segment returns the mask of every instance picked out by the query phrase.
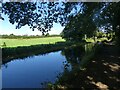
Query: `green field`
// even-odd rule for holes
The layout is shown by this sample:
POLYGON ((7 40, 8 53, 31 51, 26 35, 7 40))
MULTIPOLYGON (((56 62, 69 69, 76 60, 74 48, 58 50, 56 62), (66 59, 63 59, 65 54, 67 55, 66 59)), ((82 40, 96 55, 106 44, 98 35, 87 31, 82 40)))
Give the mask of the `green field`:
POLYGON ((4 45, 4 41, 6 45, 6 47, 12 47, 25 46, 35 45, 40 44, 50 44, 48 43, 53 44, 57 42, 66 41, 60 37, 47 37, 45 38, 38 38, 24 39, 0 39, 0 47, 3 47, 4 45))

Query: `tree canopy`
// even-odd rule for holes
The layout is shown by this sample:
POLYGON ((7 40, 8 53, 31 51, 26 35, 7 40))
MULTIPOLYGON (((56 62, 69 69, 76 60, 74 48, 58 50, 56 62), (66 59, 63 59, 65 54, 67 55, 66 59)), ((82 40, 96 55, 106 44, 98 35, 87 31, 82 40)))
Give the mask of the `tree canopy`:
POLYGON ((16 28, 18 29, 22 27, 23 26, 28 25, 33 30, 36 28, 44 34, 48 32, 52 27, 53 26, 53 22, 59 23, 63 26, 65 26, 65 28, 63 31, 63 37, 67 39, 81 40, 85 33, 86 34, 89 36, 91 36, 95 33, 93 32, 99 29, 97 28, 103 28, 108 32, 110 32, 111 31, 116 33, 116 39, 118 43, 120 39, 119 35, 120 33, 120 26, 119 22, 120 16, 120 2, 6 2, 2 4, 2 13, 8 15, 8 16, 10 23, 14 24, 17 23, 17 24, 16 28))
POLYGON ((76 3, 67 3, 61 2, 63 3, 57 2, 7 2, 2 4, 2 13, 7 14, 5 15, 9 15, 8 16, 10 23, 14 24, 17 23, 16 29, 22 28, 21 27, 26 25, 30 26, 30 29, 31 27, 33 31, 36 28, 40 31, 44 32, 43 33, 43 34, 48 32, 52 27, 53 26, 53 22, 59 22, 63 27, 67 21, 67 17, 69 16, 68 13, 70 13, 72 9, 76 3))

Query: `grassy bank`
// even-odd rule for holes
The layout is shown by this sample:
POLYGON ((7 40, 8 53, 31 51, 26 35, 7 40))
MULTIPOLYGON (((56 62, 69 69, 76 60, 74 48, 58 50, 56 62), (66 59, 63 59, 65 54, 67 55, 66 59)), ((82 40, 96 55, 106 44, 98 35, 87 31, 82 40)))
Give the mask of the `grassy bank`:
MULTIPOLYGON (((10 60, 20 58, 22 58, 35 55, 39 54, 43 54, 55 51, 61 50, 69 47, 73 47, 74 45, 74 47, 78 45, 83 44, 83 42, 77 42, 79 43, 73 42, 65 42, 65 40, 60 37, 46 37, 48 38, 43 38, 27 39, 20 39, 22 40, 16 39, 2 39, 7 41, 4 42, 6 43, 6 47, 3 47, 2 50, 2 55, 3 63, 10 60)), ((86 56, 85 57, 86 59, 86 56)), ((89 59, 89 56, 88 57, 89 59)))
POLYGON ((70 42, 58 42, 54 44, 42 44, 38 45, 24 46, 6 48, 2 48, 2 55, 3 63, 5 63, 13 59, 21 58, 25 58, 26 57, 40 54, 44 54, 55 51, 61 50, 67 48, 65 47, 69 47, 77 45, 76 43, 70 42))
POLYGON ((45 37, 43 38, 35 38, 25 39, 19 38, 21 39, 0 39, 0 47, 5 47, 3 48, 9 47, 13 47, 24 46, 28 46, 42 44, 55 44, 57 42, 64 42, 65 40, 60 37, 45 37), (5 46, 4 44, 5 42, 5 46))

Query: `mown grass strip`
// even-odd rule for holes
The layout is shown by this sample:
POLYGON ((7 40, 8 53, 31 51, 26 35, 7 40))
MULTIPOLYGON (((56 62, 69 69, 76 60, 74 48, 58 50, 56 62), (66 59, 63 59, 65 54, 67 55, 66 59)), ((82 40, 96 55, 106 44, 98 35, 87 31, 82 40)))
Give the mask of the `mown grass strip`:
POLYGON ((38 38, 24 39, 0 39, 0 47, 5 47, 3 48, 12 47, 27 46, 35 45, 44 44, 55 44, 57 42, 64 42, 65 40, 61 38, 63 37, 46 37, 44 38, 38 38))
POLYGON ((74 44, 71 42, 58 42, 54 44, 48 44, 34 45, 28 46, 18 47, 6 48, 2 48, 2 55, 3 61, 2 59, 3 63, 5 63, 10 60, 18 58, 22 58, 35 55, 48 53, 51 52, 61 50, 68 46, 70 46, 74 44))

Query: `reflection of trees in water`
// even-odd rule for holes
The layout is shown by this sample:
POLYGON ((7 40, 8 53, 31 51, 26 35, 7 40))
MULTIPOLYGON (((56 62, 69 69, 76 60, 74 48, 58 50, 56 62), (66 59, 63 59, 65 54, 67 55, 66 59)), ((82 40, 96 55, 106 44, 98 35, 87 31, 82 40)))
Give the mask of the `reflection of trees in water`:
POLYGON ((72 68, 80 64, 80 60, 81 60, 83 53, 84 55, 85 49, 84 51, 84 46, 75 46, 77 47, 73 47, 66 49, 65 49, 60 53, 66 57, 66 60, 69 61, 67 62, 71 64, 72 68))
MULTIPOLYGON (((119 73, 119 61, 120 57, 119 59, 120 54, 118 54, 118 48, 114 49, 116 48, 113 46, 105 46, 101 48, 102 50, 102 52, 101 53, 97 53, 97 57, 96 55, 94 58, 84 70, 80 70, 77 68, 76 70, 76 68, 70 72, 64 72, 63 76, 58 79, 60 80, 56 83, 59 85, 61 85, 65 87, 72 88, 80 88, 82 90, 91 89, 100 90, 104 89, 107 90, 111 89, 109 90, 118 90, 120 89, 119 85, 120 81, 118 73, 119 73)), ((89 46, 88 44, 89 48, 89 50, 87 49, 87 51, 85 52, 89 53, 89 51, 90 50, 91 50, 93 49, 89 47, 93 47, 91 45, 89 46)))
POLYGON ((96 43, 89 43, 84 45, 85 53, 91 52, 95 44, 96 43))
POLYGON ((68 86, 69 88, 69 85, 76 85, 71 83, 72 82, 76 79, 77 76, 75 76, 79 73, 77 72, 81 61, 82 57, 83 56, 85 52, 85 48, 84 45, 81 45, 79 46, 72 47, 62 50, 61 54, 64 55, 67 61, 65 62, 68 62, 64 64, 65 69, 64 73, 61 74, 63 75, 58 76, 58 81, 56 81, 56 85, 60 85, 58 84, 63 85, 66 87, 68 86), (68 68, 71 66, 71 71, 68 71, 68 68), (65 67, 69 64, 71 65, 69 66, 67 68, 65 67))
POLYGON ((0 61, 0 68, 1 70, 2 61, 0 61))
POLYGON ((6 68, 8 68, 8 64, 6 63, 2 65, 6 68))

